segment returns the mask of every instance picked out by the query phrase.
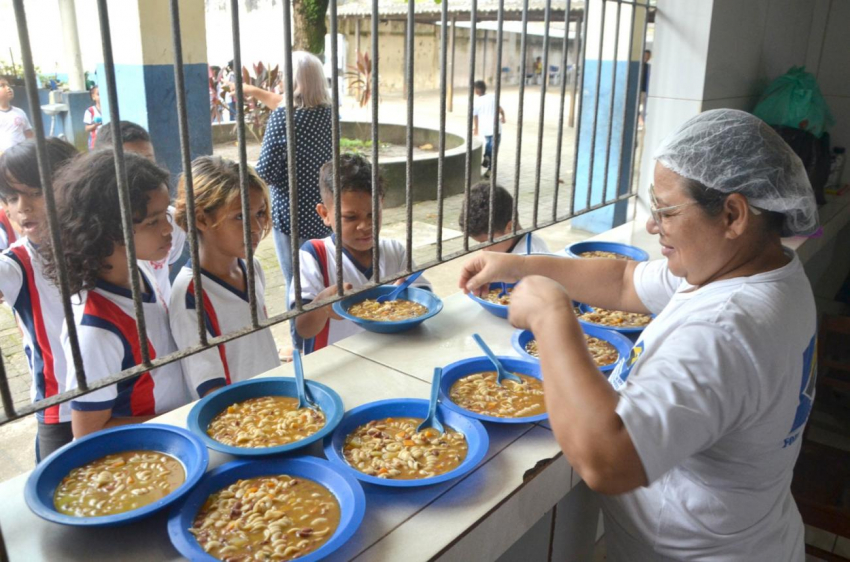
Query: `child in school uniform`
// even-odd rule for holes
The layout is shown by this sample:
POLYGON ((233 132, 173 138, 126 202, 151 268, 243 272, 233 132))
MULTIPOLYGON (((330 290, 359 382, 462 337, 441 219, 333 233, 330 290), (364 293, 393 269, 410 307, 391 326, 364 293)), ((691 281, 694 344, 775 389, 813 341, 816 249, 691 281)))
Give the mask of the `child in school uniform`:
MULTIPOLYGON (((343 276, 345 290, 359 288, 370 282, 373 274, 372 251, 374 243, 372 228, 372 165, 360 154, 342 154, 339 163, 341 197, 343 276)), ((336 234, 323 239, 309 240, 300 248, 301 292, 302 302, 306 303, 335 296, 337 291, 336 234)), ((310 353, 361 331, 357 325, 338 316, 329 305, 298 316, 294 324, 295 340, 305 353, 310 353)), ((331 162, 326 162, 320 170, 319 186, 322 202, 317 204, 316 209, 325 225, 336 231, 333 189, 333 171, 331 162)), ((405 247, 398 241, 381 238, 379 271, 382 278, 405 271, 407 259, 405 247)), ((421 276, 412 286, 430 288, 430 284, 421 276)), ((289 294, 290 306, 295 307, 294 285, 289 294)), ((377 187, 382 201, 383 189, 380 183, 377 187)))
MULTIPOLYGON (((66 364, 61 344, 60 335, 64 321, 64 313, 58 288, 44 277, 44 263, 38 249, 48 236, 46 217, 34 140, 28 140, 11 148, 0 157, 0 195, 5 207, 0 213, 5 218, 7 210, 14 221, 20 225, 22 237, 0 255, 0 291, 2 298, 14 311, 20 327, 32 381, 30 394, 33 401, 49 398, 66 390, 66 364)), ((37 413, 36 462, 72 440, 70 405, 66 403, 50 407, 37 413)), ((76 148, 60 139, 52 138, 46 140, 46 152, 51 169, 55 173, 77 155, 76 148)))
MULTIPOLYGON (((205 156, 193 160, 192 173, 196 226, 198 231, 200 267, 202 276, 203 298, 198 299, 193 277, 192 264, 186 264, 175 278, 171 296, 170 317, 171 328, 179 348, 188 348, 199 344, 196 306, 201 299, 204 312, 207 335, 211 338, 234 332, 251 325, 246 258, 247 253, 243 239, 242 204, 240 196, 239 164, 219 157, 205 156)), ((271 330, 267 328, 182 359, 187 384, 194 397, 201 397, 227 384, 247 379, 281 365, 271 330)), ((248 167, 250 222, 253 249, 270 230, 270 201, 267 187, 254 170, 248 167)), ((259 321, 264 321, 268 318, 264 298, 265 276, 259 260, 254 256, 255 286, 259 321)), ((185 178, 181 178, 175 218, 181 228, 188 230, 185 178)))
MULTIPOLYGON (((63 248, 63 261, 71 293, 75 295, 73 305, 74 321, 87 380, 90 384, 141 363, 142 358, 131 290, 131 271, 127 262, 113 157, 109 151, 95 151, 79 157, 61 170, 56 180, 58 219, 63 248)), ((170 201, 167 185, 169 173, 144 157, 129 152, 124 155, 133 218, 133 239, 137 258, 150 359, 161 357, 177 351, 169 326, 167 305, 150 268, 143 260, 159 260, 167 256, 171 243, 172 226, 165 216, 170 201)), ((76 398, 71 403, 72 429, 75 439, 111 426, 145 421, 189 402, 179 360, 76 398)), ((49 242, 45 244, 46 275, 58 285, 58 264, 53 260, 49 242)), ((61 336, 66 362, 72 365, 67 325, 61 336)), ((69 367, 68 388, 77 388, 76 378, 69 367)))
POLYGON ((4 77, 0 77, 0 155, 12 147, 34 137, 34 133, 28 117, 22 109, 11 105, 14 98, 14 91, 9 81, 4 77))
MULTIPOLYGON (((159 260, 151 260, 149 263, 151 267, 166 301, 169 302, 172 284, 173 270, 179 267, 185 260, 183 256, 187 247, 185 243, 187 238, 185 230, 177 225, 174 220, 175 207, 169 206, 167 216, 173 227, 171 248, 166 258, 159 260)), ((156 163, 155 152, 149 133, 137 123, 121 120, 121 130, 122 144, 125 152, 134 152, 156 163)), ((112 149, 114 136, 112 124, 108 122, 98 130, 97 138, 95 144, 96 149, 112 149)))
MULTIPOLYGON (((489 241, 490 182, 480 182, 471 188, 469 200, 469 221, 468 228, 470 237, 480 244, 489 241)), ((494 216, 493 221, 494 239, 508 235, 513 231, 513 196, 504 188, 496 184, 494 198, 494 216)), ((495 244, 483 249, 489 251, 526 255, 540 253, 551 253, 545 241, 530 232, 495 244)), ((466 203, 463 204, 458 220, 461 230, 465 230, 466 212, 466 203)), ((517 224, 517 230, 521 230, 521 225, 517 224)))
POLYGON ((89 150, 94 150, 99 128, 102 124, 101 103, 98 86, 93 86, 90 91, 90 96, 94 104, 86 109, 83 120, 86 132, 89 136, 88 141, 88 146, 89 150))

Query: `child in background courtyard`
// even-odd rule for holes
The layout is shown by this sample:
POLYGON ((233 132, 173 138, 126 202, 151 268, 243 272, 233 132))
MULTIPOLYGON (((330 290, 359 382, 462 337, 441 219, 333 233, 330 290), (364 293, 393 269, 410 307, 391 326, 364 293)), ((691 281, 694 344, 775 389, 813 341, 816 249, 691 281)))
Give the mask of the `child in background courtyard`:
POLYGON ((86 109, 84 116, 85 131, 89 135, 88 142, 88 146, 89 150, 94 150, 96 145, 96 141, 98 134, 98 130, 102 123, 101 105, 98 86, 93 86, 90 91, 90 96, 95 104, 86 109))
MULTIPOLYGON (((58 218, 64 253, 63 260, 71 293, 75 295, 73 305, 75 323, 87 380, 91 383, 141 363, 142 358, 131 290, 131 271, 127 262, 113 157, 109 151, 95 151, 79 157, 62 169, 56 180, 58 218)), ((133 240, 139 265, 139 282, 151 360, 178 350, 170 332, 167 305, 150 268, 143 260, 163 260, 171 247, 172 225, 166 218, 170 200, 167 184, 169 173, 143 157, 128 151, 124 156, 133 219, 133 240)), ((125 381, 98 389, 71 401, 71 418, 74 437, 78 438, 111 426, 142 422, 189 402, 180 362, 173 362, 125 381)), ((45 273, 54 283, 58 283, 58 264, 53 260, 49 241, 45 241, 45 273)), ((72 356, 66 328, 61 336, 67 362, 72 356)), ((76 388, 76 377, 68 376, 68 388, 76 388)))
MULTIPOLYGON (((175 207, 169 206, 166 216, 173 226, 172 239, 172 246, 167 257, 162 260, 154 260, 149 263, 167 302, 170 297, 173 274, 172 269, 177 268, 184 262, 184 252, 187 256, 186 234, 185 230, 176 225, 174 219, 175 207)), ((133 152, 155 162, 155 151, 150 136, 146 130, 138 124, 127 121, 121 121, 121 130, 122 144, 125 152, 133 152)), ((95 149, 112 149, 113 143, 113 128, 111 123, 107 123, 99 130, 95 149)))
MULTIPOLYGON (((482 243, 489 241, 490 182, 480 182, 471 188, 469 200, 469 236, 477 242, 482 243)), ((494 216, 493 221, 494 239, 510 234, 513 230, 513 196, 504 188, 496 184, 494 196, 494 216)), ((550 253, 549 249, 545 242, 533 233, 529 232, 523 235, 497 243, 484 249, 484 251, 489 251, 518 254, 550 253)), ((460 229, 465 231, 466 209, 465 202, 458 218, 460 229)), ((517 223, 517 230, 521 230, 521 226, 517 223)))
POLYGON ((34 132, 25 112, 21 109, 11 105, 14 95, 14 91, 9 81, 4 77, 0 77, 0 154, 2 154, 11 147, 34 137, 34 132))
POLYGON ((485 137, 485 150, 482 165, 486 170, 484 177, 489 177, 494 153, 498 151, 502 127, 506 120, 503 108, 496 106, 495 94, 486 94, 487 85, 482 79, 474 82, 475 95, 473 113, 473 134, 478 137, 479 133, 485 137), (494 119, 498 108, 499 120, 498 131, 494 131, 494 119))
MULTIPOLYGON (((239 164, 219 157, 205 156, 193 160, 192 171, 196 226, 198 230, 200 269, 203 279, 203 304, 207 334, 210 339, 251 326, 245 244, 243 238, 243 213, 240 195, 239 164)), ((194 397, 201 397, 224 385, 250 378, 279 366, 280 362, 271 330, 267 328, 182 359, 187 384, 194 397)), ((175 278, 171 299, 170 322, 177 346, 182 349, 199 344, 196 310, 198 298, 194 285, 192 264, 186 264, 175 278)), ((253 169, 249 168, 249 213, 253 250, 269 232, 271 226, 268 188, 253 169)), ((254 256, 255 282, 259 321, 268 319, 264 298, 265 276, 260 261, 254 256)), ((181 178, 175 218, 181 228, 188 230, 185 184, 181 178)))
MULTIPOLYGON (((340 158, 339 171, 340 175, 343 258, 343 276, 346 290, 359 288, 369 283, 373 274, 372 252, 374 237, 372 229, 372 165, 360 154, 343 154, 340 158)), ((334 234, 323 239, 307 241, 300 249, 301 291, 302 302, 307 303, 335 296, 337 291, 336 238, 334 234)), ((306 355, 363 330, 352 322, 341 318, 328 305, 298 316, 295 321, 296 342, 306 355)), ((315 208, 325 225, 336 231, 333 191, 333 171, 331 162, 326 162, 320 170, 319 186, 322 202, 315 208)), ((383 278, 406 270, 406 250, 399 241, 380 238, 380 273, 383 278)), ((412 286, 430 288, 430 284, 421 276, 412 286)), ((294 287, 289 294, 290 306, 295 307, 294 287)), ((382 203, 383 187, 380 183, 377 187, 382 203)))
MULTIPOLYGON (((66 390, 66 364, 60 337, 65 318, 59 290, 44 275, 44 263, 38 248, 48 237, 45 209, 34 140, 28 140, 11 148, 0 157, 0 196, 5 207, 0 213, 5 217, 7 209, 14 222, 20 225, 22 238, 0 255, 0 296, 14 310, 22 335, 24 350, 32 379, 31 401, 49 398, 66 390)), ((37 413, 36 460, 40 461, 54 451, 72 440, 70 404, 62 403, 37 413)), ((46 141, 47 158, 54 174, 77 155, 76 148, 60 139, 52 138, 46 141)))

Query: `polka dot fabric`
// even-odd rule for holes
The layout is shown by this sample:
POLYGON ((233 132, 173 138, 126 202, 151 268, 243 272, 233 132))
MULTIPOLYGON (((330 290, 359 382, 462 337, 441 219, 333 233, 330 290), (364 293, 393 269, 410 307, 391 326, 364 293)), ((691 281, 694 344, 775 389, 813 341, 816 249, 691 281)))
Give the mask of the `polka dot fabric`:
MULTIPOLYGON (((300 238, 320 239, 329 235, 332 230, 325 226, 315 209, 321 200, 318 187, 319 171, 322 165, 332 159, 332 110, 329 105, 314 108, 294 110, 294 116, 296 177, 298 196, 298 215, 300 238)), ((286 107, 280 107, 271 114, 267 126, 256 171, 269 186, 271 195, 273 224, 275 228, 291 236, 286 127, 286 107)))

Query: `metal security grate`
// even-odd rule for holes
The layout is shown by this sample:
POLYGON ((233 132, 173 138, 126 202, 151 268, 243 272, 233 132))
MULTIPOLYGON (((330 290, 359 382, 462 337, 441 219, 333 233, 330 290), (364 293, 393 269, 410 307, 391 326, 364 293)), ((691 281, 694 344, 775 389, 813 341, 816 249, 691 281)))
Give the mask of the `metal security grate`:
MULTIPOLYGON (((554 178, 541 177, 544 143, 543 128, 547 82, 545 74, 541 83, 535 168, 533 221, 529 228, 517 229, 525 83, 529 0, 522 0, 521 58, 514 181, 513 233, 494 239, 493 206, 499 156, 495 147, 491 161, 489 242, 470 247, 468 225, 463 236, 463 249, 443 254, 444 193, 443 186, 446 145, 447 70, 449 13, 453 0, 443 0, 440 9, 440 109, 438 158, 436 259, 421 265, 416 271, 429 268, 472 251, 635 197, 631 167, 628 184, 609 195, 607 191, 615 99, 610 100, 607 131, 599 131, 598 118, 592 118, 591 147, 595 147, 597 134, 607 134, 604 192, 601 202, 591 205, 591 189, 577 212, 575 194, 579 154, 574 158, 572 192, 568 212, 559 215, 558 196, 565 120, 570 24, 575 23, 574 58, 581 63, 572 84, 571 104, 580 103, 584 89, 589 9, 600 5, 602 23, 607 9, 616 9, 616 29, 611 89, 617 88, 617 56, 622 7, 631 6, 630 51, 639 10, 643 10, 643 46, 652 9, 649 1, 595 0, 584 2, 568 0, 563 8, 552 10, 553 0, 546 0, 542 9, 545 25, 543 65, 546 75, 549 68, 550 24, 553 12, 563 13, 565 32, 561 54, 560 102, 554 178), (554 201, 546 219, 540 218, 540 183, 553 181, 554 201)), ((251 326, 219 337, 207 338, 204 307, 196 307, 200 344, 151 361, 146 334, 133 237, 133 229, 122 143, 115 142, 113 148, 122 219, 142 360, 140 365, 87 384, 74 323, 68 324, 72 359, 79 388, 15 409, 6 373, 0 356, 0 397, 3 407, 0 425, 92 391, 131 378, 152 369, 293 318, 343 298, 342 244, 336 244, 337 298, 305 304, 301 299, 298 237, 292 236, 293 279, 296 303, 294 309, 261 322, 258 318, 254 261, 247 213, 243 222, 243 234, 247 251, 247 273, 251 326)), ((408 0, 405 83, 407 124, 406 139, 406 271, 382 277, 380 270, 378 190, 372 192, 374 246, 372 283, 359 292, 414 273, 412 236, 413 214, 412 182, 414 97, 414 28, 418 7, 414 0, 408 0)), ((195 220, 181 28, 179 17, 179 0, 170 0, 177 107, 187 199, 188 236, 193 263, 200 262, 195 220)), ((72 317, 67 273, 59 256, 63 254, 41 112, 33 110, 32 115, 49 230, 59 271, 60 289, 65 317, 72 317)), ((371 0, 371 36, 373 64, 371 96, 373 185, 378 186, 379 138, 379 23, 381 19, 379 0, 371 0)), ((107 0, 97 0, 107 92, 114 137, 121 139, 120 118, 107 0)), ((469 199, 474 161, 471 141, 473 122, 473 84, 475 77, 478 0, 468 0, 457 13, 470 16, 469 88, 464 199, 469 199)), ((341 220, 339 98, 339 71, 334 63, 331 76, 333 108, 333 183, 338 240, 342 241, 341 220)), ((39 108, 36 78, 23 0, 13 0, 25 75, 27 96, 31 108, 39 108)), ((242 73, 235 74, 242 208, 248 208, 248 182, 242 73)), ((287 120, 290 220, 294 233, 298 228, 298 199, 293 118, 287 120)), ((623 130, 632 130, 630 138, 623 134, 619 154, 631 151, 633 163, 636 141, 638 96, 634 96, 632 111, 622 112, 623 130), (633 113, 634 123, 627 127, 626 118, 633 113)), ((238 0, 230 0, 235 69, 242 68, 238 0)), ((497 67, 502 68, 506 0, 497 0, 497 67)), ((284 60, 292 61, 292 34, 289 2, 283 2, 284 60)), ((338 1, 330 0, 330 58, 337 61, 338 1)), ((285 64, 285 100, 287 115, 293 115, 293 76, 291 64, 285 64)), ((596 85, 592 117, 600 114, 599 88, 604 75, 600 67, 595 76, 596 85)), ((498 108, 502 91, 501 72, 495 73, 495 100, 498 108)), ((593 185, 594 149, 590 152, 588 185, 593 185)), ((603 23, 598 43, 598 60, 602 58, 605 28, 603 23)), ((194 268, 194 282, 200 292, 203 283, 199 268, 194 268)), ((578 141, 584 119, 579 118, 574 130, 578 141)), ((631 84, 631 63, 626 68, 625 84, 631 84)), ((490 6, 481 21, 494 19, 490 6)), ((498 110, 493 129, 498 130, 498 110)), ((573 109, 569 127, 573 127, 573 109)))

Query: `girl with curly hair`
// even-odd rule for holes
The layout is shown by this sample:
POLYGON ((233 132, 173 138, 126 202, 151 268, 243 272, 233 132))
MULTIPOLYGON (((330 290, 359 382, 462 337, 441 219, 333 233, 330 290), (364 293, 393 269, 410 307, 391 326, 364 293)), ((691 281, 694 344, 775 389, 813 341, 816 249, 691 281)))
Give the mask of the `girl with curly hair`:
MULTIPOLYGON (((193 160, 192 170, 196 225, 199 238, 199 255, 206 329, 209 339, 239 330, 252 325, 248 297, 247 254, 243 233, 243 210, 240 194, 239 165, 232 161, 210 155, 193 160)), ((183 359, 184 369, 189 390, 199 398, 224 385, 249 378, 279 366, 280 362, 271 330, 267 328, 183 359)), ((170 302, 170 319, 172 331, 179 348, 188 348, 199 344, 196 306, 198 298, 193 278, 192 264, 187 264, 175 277, 170 302)), ((249 166, 248 171, 249 199, 249 220, 252 246, 255 250, 260 240, 267 235, 271 227, 269 194, 266 185, 249 166)), ((260 261, 254 256, 255 282, 259 321, 267 320, 264 297, 265 277, 260 261)), ((174 221, 188 231, 185 176, 180 181, 174 221)))
MULTIPOLYGON (((141 350, 131 291, 131 272, 126 256, 126 241, 123 234, 115 168, 112 152, 97 151, 80 157, 62 169, 56 180, 57 208, 64 254, 63 260, 71 292, 79 295, 73 302, 74 319, 87 380, 89 384, 141 363, 141 350)), ((151 269, 144 260, 162 260, 169 254, 173 228, 165 216, 170 200, 167 186, 168 172, 142 156, 125 152, 125 165, 134 226, 133 233, 148 341, 151 359, 177 351, 168 323, 168 310, 151 269)), ((174 362, 122 382, 98 389, 71 401, 72 430, 76 438, 111 426, 144 421, 188 402, 180 362, 174 362)), ((47 247, 45 270, 48 277, 58 284, 58 266, 47 247)), ((66 357, 72 357, 66 328, 61 336, 66 357)), ((69 377, 69 389, 76 386, 76 377, 69 377)))

